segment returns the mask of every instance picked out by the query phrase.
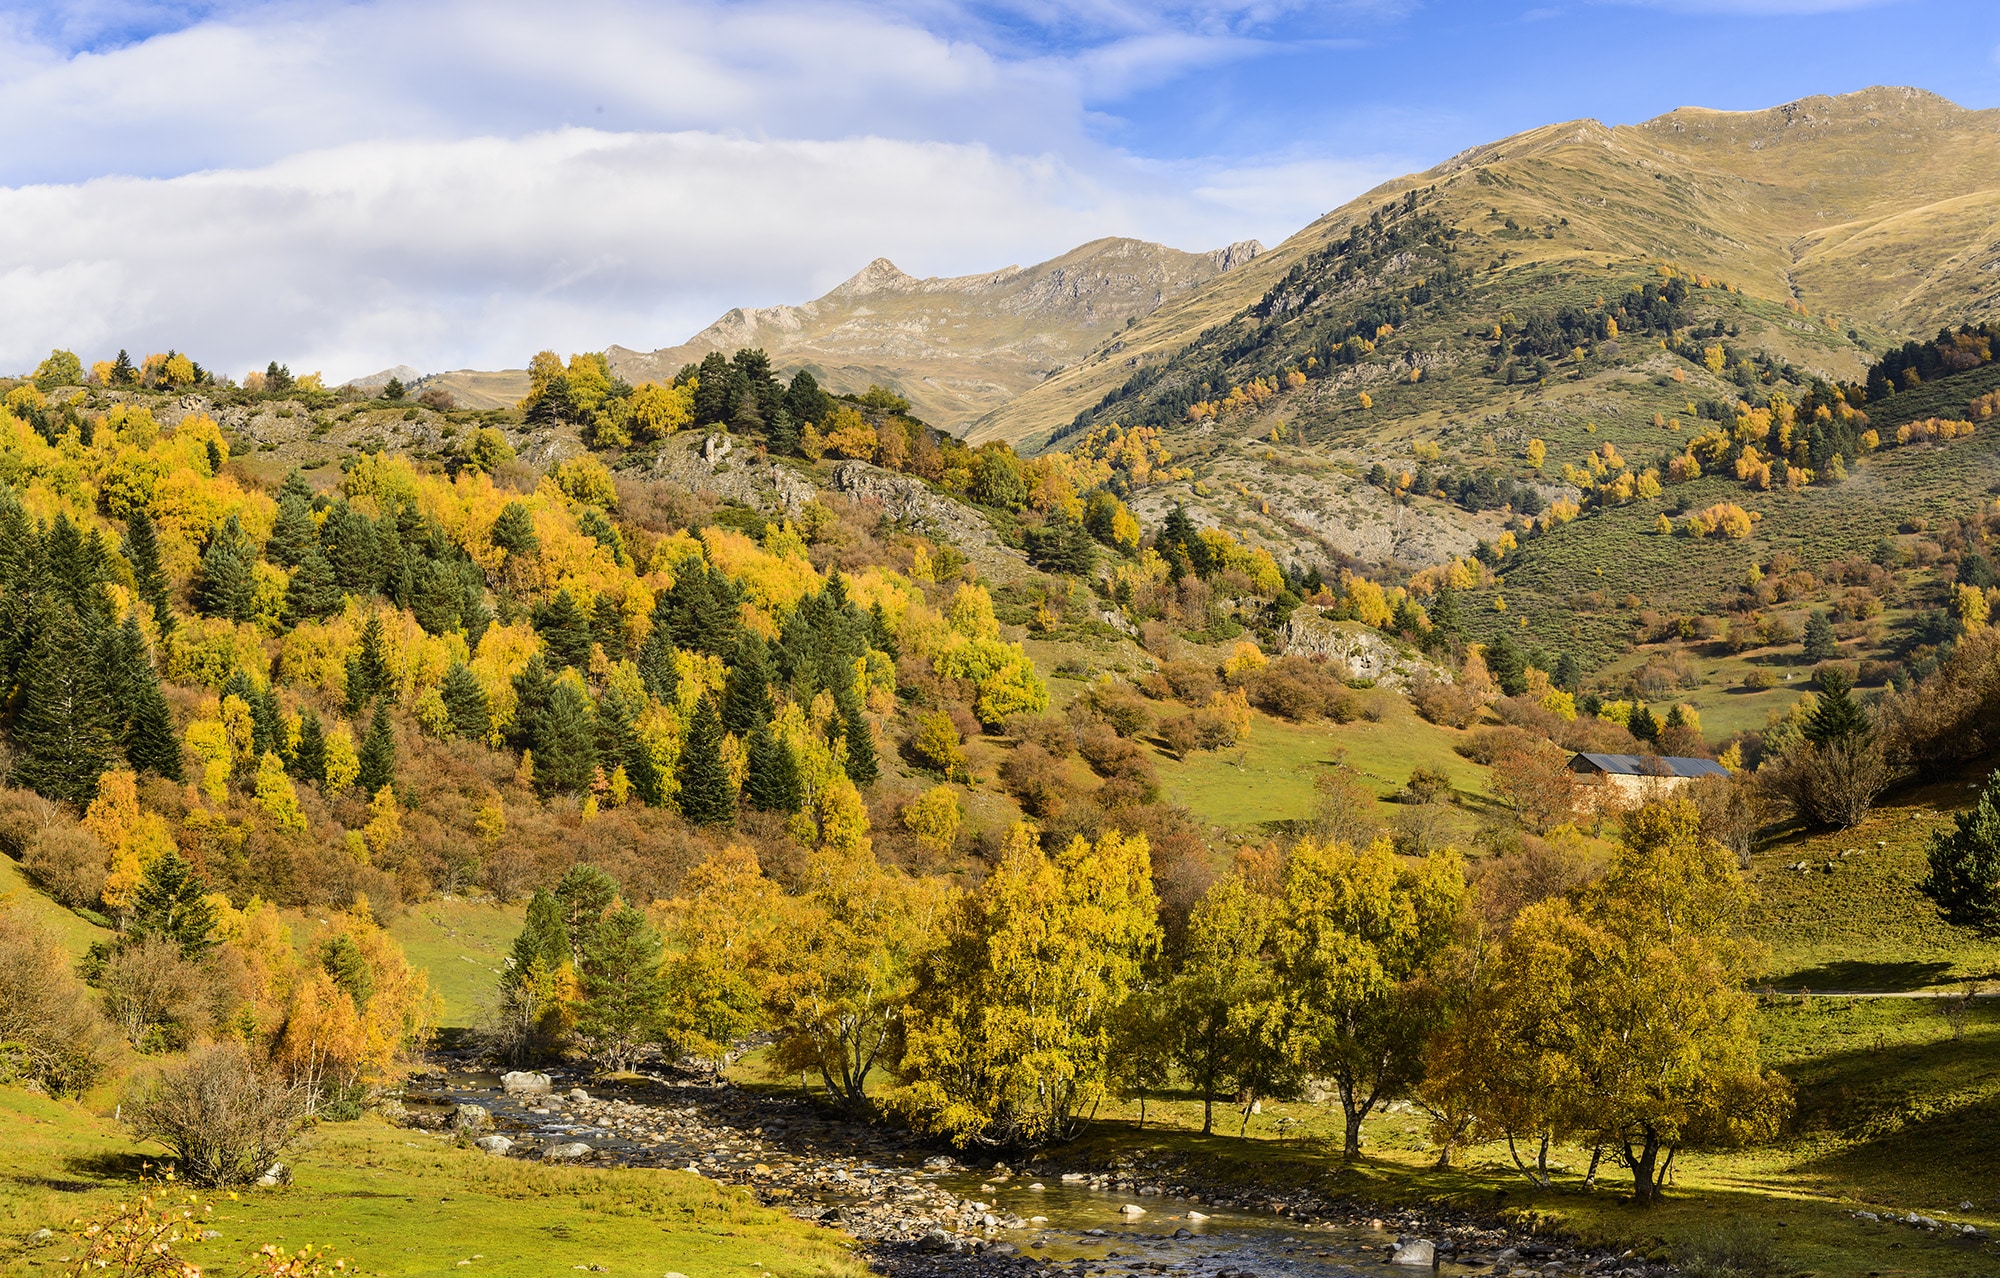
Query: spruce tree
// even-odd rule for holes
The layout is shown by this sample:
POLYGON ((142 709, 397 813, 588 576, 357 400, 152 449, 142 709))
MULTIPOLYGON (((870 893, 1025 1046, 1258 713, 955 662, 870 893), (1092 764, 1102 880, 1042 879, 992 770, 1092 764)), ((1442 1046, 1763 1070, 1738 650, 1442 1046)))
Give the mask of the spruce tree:
POLYGON ((455 632, 461 623, 460 611, 465 592, 456 565, 425 559, 413 566, 409 575, 410 585, 407 605, 420 626, 430 635, 443 635, 455 632))
POLYGON ((1640 705, 1633 708, 1628 728, 1635 739, 1642 743, 1653 743, 1657 741, 1662 727, 1660 721, 1648 707, 1640 705))
POLYGON ((95 796, 99 776, 112 765, 118 752, 117 719, 106 699, 96 662, 77 659, 93 648, 80 622, 68 609, 47 600, 38 611, 42 622, 22 672, 23 698, 12 729, 16 756, 13 780, 48 798, 83 805, 95 796))
POLYGON ((441 695, 454 732, 467 740, 484 740, 491 730, 491 716, 488 698, 480 682, 464 663, 458 663, 449 669, 441 687, 441 695))
POLYGON ((848 777, 858 785, 867 785, 879 777, 879 767, 871 729, 857 697, 851 694, 841 700, 842 731, 846 746, 844 767, 848 777))
POLYGON ((567 589, 559 591, 554 599, 533 609, 530 620, 550 659, 551 665, 558 669, 567 666, 588 670, 593 639, 589 620, 578 607, 567 589))
POLYGON ((588 698, 573 677, 554 681, 545 708, 537 717, 531 746, 535 759, 535 786, 545 794, 557 792, 581 793, 590 787, 598 761, 593 718, 588 698))
POLYGON ((1837 669, 1829 668, 1821 672, 1818 680, 1820 691, 1815 707, 1801 731, 1808 741, 1821 746, 1846 742, 1865 743, 1873 733, 1866 710, 1851 696, 1851 686, 1846 676, 1837 669))
POLYGON ((655 624, 639 651, 636 662, 639 674, 649 696, 663 705, 672 704, 676 699, 678 684, 678 672, 673 659, 674 649, 669 630, 657 623, 657 612, 655 624))
POLYGON ((516 750, 533 748, 541 717, 545 714, 553 689, 553 683, 542 653, 538 650, 532 653, 522 669, 512 680, 516 703, 509 740, 516 750))
POLYGON ((1526 677, 1527 659, 1511 637, 1502 633, 1489 645, 1484 655, 1489 669, 1504 695, 1518 696, 1526 692, 1527 682, 1526 677))
POLYGON ((332 567, 314 542, 307 546, 287 585, 284 612, 287 623, 294 626, 305 622, 323 619, 340 611, 343 600, 338 580, 332 567))
POLYGON ((550 972, 574 960, 561 903, 548 890, 538 889, 528 903, 524 926, 512 946, 504 981, 519 984, 538 962, 550 972))
POLYGON ((762 636, 747 630, 739 639, 726 683, 721 714, 724 729, 741 737, 752 729, 758 722, 768 720, 772 712, 769 690, 770 671, 766 645, 762 636))
POLYGON ((181 745, 175 733, 170 712, 158 679, 147 666, 147 677, 139 682, 131 705, 124 745, 127 761, 135 771, 151 771, 168 780, 179 781, 183 779, 181 745))
POLYGON ((312 490, 299 471, 295 469, 288 474, 278 495, 278 513, 271 533, 265 544, 265 557, 274 563, 290 568, 298 566, 308 551, 318 551, 319 530, 312 511, 312 490))
POLYGON ((124 544, 124 555, 132 569, 137 593, 152 606, 156 623, 163 635, 171 631, 173 620, 169 605, 168 584, 162 565, 155 526, 144 508, 136 508, 128 518, 124 544))
POLYGON ((623 766, 634 791, 642 801, 651 806, 658 806, 663 798, 660 785, 661 777, 650 751, 639 737, 635 728, 636 717, 645 706, 631 704, 627 695, 614 686, 599 699, 596 715, 597 746, 602 766, 609 768, 623 766))
POLYGON ((368 794, 374 795, 382 788, 393 784, 395 778, 396 752, 393 728, 386 699, 376 701, 375 709, 358 755, 359 772, 356 780, 368 794))
POLYGON ((327 747, 323 726, 316 712, 309 706, 302 711, 300 737, 290 770, 295 777, 315 785, 324 785, 327 778, 327 747))
POLYGON ((1953 923, 1978 927, 1990 934, 2000 931, 2000 771, 1990 776, 1974 808, 1954 816, 1952 829, 1935 829, 1927 839, 1929 873, 1921 888, 1953 923))
POLYGON ((253 563, 255 556, 242 533, 238 519, 232 515, 211 534, 200 562, 197 602, 204 614, 237 622, 249 621, 253 614, 253 563))
POLYGON ((383 650, 382 625, 379 614, 371 613, 363 626, 357 651, 346 660, 346 702, 350 713, 357 713, 391 686, 391 676, 383 650))
POLYGON ((147 865, 132 898, 132 916, 123 940, 128 945, 157 935, 178 945, 184 958, 197 959, 214 947, 217 910, 208 899, 207 886, 177 850, 167 850, 147 865))
POLYGON ((589 622, 591 636, 602 648, 607 658, 617 662, 627 656, 623 615, 618 599, 608 592, 599 595, 592 610, 589 622))
POLYGON ((376 546, 375 527, 367 518, 343 501, 338 501, 328 512, 320 532, 322 548, 341 590, 360 595, 372 594, 376 588, 376 546))
POLYGON ((683 817, 694 825, 729 825, 733 823, 736 797, 721 751, 723 731, 719 715, 710 697, 705 693, 697 703, 688 727, 677 772, 680 789, 679 804, 683 817))
POLYGON ((476 574, 465 574, 461 584, 461 598, 459 606, 460 623, 464 630, 468 647, 476 652, 479 644, 493 620, 493 613, 486 603, 484 589, 477 579, 476 574))
POLYGON ((579 1032, 592 1041, 598 1055, 614 1068, 623 1069, 631 1064, 642 1046, 659 1039, 665 990, 661 973, 663 949, 661 940, 639 911, 624 906, 607 914, 593 931, 579 972, 582 998, 577 1025, 579 1032))
POLYGON ((534 556, 540 547, 530 511, 519 500, 509 502, 503 509, 492 529, 491 538, 493 545, 508 552, 510 558, 534 556))
POLYGON ((60 599, 94 632, 112 621, 113 605, 105 586, 109 578, 105 552, 99 534, 93 529, 87 535, 63 513, 56 520, 43 539, 43 555, 48 583, 60 599))
POLYGON ((744 789, 745 801, 755 810, 788 813, 797 811, 803 801, 802 784, 795 759, 788 744, 772 732, 769 723, 759 722, 752 730, 747 740, 747 770, 744 789))
POLYGON ((1803 633, 1803 655, 1809 661, 1815 663, 1838 659, 1841 652, 1830 618, 1824 611, 1815 611, 1808 617, 1803 633))
POLYGON ((619 903, 617 882, 599 868, 580 862, 566 871, 554 891, 554 898, 561 909, 564 929, 570 948, 570 960, 575 967, 581 968, 584 954, 592 944, 595 931, 607 913, 619 903))

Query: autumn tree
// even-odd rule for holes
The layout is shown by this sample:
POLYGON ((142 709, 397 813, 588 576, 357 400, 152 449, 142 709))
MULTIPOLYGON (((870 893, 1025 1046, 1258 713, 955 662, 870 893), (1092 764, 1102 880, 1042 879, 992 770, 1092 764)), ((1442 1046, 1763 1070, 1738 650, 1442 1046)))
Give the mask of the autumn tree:
POLYGON ((1286 866, 1273 936, 1278 995, 1283 1004, 1283 1049, 1302 1072, 1334 1080, 1345 1116, 1344 1153, 1349 1160, 1360 1155, 1362 1122, 1379 1104, 1405 1093, 1421 1075, 1424 1043, 1442 1013, 1432 969, 1456 939, 1466 901, 1463 862, 1454 851, 1438 852, 1414 864, 1400 862, 1384 841, 1359 852, 1346 845, 1304 841, 1295 848, 1286 866))
POLYGON ((980 887, 954 902, 947 915, 942 945, 920 971, 910 1007, 897 1105, 919 1125, 964 1145, 978 1141, 1033 1146, 1066 1137, 1110 1088, 1117 1016, 1160 937, 1146 837, 1108 831, 1093 842, 1078 836, 1053 856, 1042 850, 1033 827, 1020 824, 1010 833, 996 868, 980 887))
POLYGON ((716 853, 688 874, 682 895, 667 903, 667 958, 663 968, 665 1033, 678 1051, 705 1060, 717 1074, 739 1043, 763 1023, 761 955, 780 911, 776 885, 764 876, 753 852, 737 845, 716 853))
POLYGON ((1247 887, 1240 876, 1233 873, 1215 881, 1190 916, 1178 964, 1164 992, 1167 1044, 1173 1064, 1203 1100, 1203 1135, 1212 1133, 1214 1104, 1218 1096, 1236 1093, 1261 1073, 1260 1062, 1270 1052, 1266 1038, 1276 1006, 1274 977, 1268 948, 1271 937, 1272 902, 1247 887))

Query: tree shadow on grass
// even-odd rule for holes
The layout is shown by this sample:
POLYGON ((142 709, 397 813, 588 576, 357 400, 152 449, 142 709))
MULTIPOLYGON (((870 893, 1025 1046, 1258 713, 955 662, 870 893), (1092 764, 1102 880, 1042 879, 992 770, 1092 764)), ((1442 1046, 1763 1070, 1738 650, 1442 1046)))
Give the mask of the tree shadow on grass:
POLYGON ((1770 978, 1760 983, 1782 991, 1832 992, 1837 991, 1894 992, 1924 989, 1938 985, 1954 965, 1943 961, 1891 961, 1835 960, 1770 978))
POLYGON ((136 1151, 101 1150, 95 1152, 72 1155, 62 1160, 62 1170, 74 1176, 91 1178, 90 1184, 73 1185, 69 1182, 58 1183, 52 1180, 45 1182, 52 1188, 98 1189, 107 1183, 133 1183, 143 1175, 158 1177, 163 1174, 166 1161, 156 1155, 149 1155, 136 1151))

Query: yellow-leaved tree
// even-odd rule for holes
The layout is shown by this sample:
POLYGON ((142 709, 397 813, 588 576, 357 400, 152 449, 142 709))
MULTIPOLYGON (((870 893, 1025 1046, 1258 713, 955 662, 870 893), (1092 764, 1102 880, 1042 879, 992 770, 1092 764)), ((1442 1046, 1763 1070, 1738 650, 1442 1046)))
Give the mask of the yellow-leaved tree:
POLYGON ((1095 843, 1078 836, 1056 854, 1043 851, 1035 827, 1021 823, 1010 832, 997 867, 979 888, 954 901, 946 912, 943 944, 921 968, 910 1004, 896 1105, 921 1128, 948 1136, 961 1146, 980 1139, 1032 1146, 1066 1138, 1113 1086, 1113 1057, 1119 1017, 1160 934, 1146 838, 1107 830, 1095 843))
POLYGON ((764 876, 753 850, 734 844, 709 858, 688 874, 683 895, 665 904, 666 959, 663 965, 664 1005, 660 1022, 677 1050, 708 1062, 718 1074, 734 1047, 763 1023, 758 961, 764 941, 775 925, 781 902, 777 886, 764 876))

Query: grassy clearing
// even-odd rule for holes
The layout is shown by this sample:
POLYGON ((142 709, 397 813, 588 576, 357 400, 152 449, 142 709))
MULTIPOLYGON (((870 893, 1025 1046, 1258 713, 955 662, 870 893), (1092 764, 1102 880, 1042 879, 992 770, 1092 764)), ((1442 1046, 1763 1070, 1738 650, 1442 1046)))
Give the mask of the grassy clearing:
MULTIPOLYGON (((500 1159, 438 1139, 366 1121, 318 1127, 292 1160, 296 1185, 215 1199, 209 1224, 222 1237, 190 1248, 189 1256, 206 1269, 233 1273, 265 1242, 295 1249, 313 1242, 354 1260, 363 1275, 406 1275, 470 1272, 542 1278, 553 1272, 599 1266, 612 1275, 654 1275, 672 1269, 701 1278, 857 1278, 863 1271, 837 1236, 756 1205, 747 1194, 675 1171, 570 1169, 500 1159)), ((129 1196, 141 1164, 131 1142, 111 1120, 87 1107, 8 1091, 0 1091, 0 1232, 0 1274, 53 1264, 64 1246, 24 1251, 19 1240, 44 1224, 60 1231, 69 1220, 129 1196)))
POLYGON ((410 907, 386 928, 402 947, 411 964, 428 969, 433 987, 443 1000, 443 1024, 447 1026, 476 1026, 493 1005, 497 979, 504 960, 522 926, 524 908, 458 899, 437 899, 410 907))
POLYGON ((109 937, 111 933, 58 904, 33 886, 20 866, 9 857, 0 856, 0 908, 19 908, 54 932, 64 949, 73 956, 82 957, 93 943, 109 937))
POLYGON ((1377 793, 1379 817, 1390 822, 1401 809, 1387 800, 1402 788, 1418 765, 1444 770, 1462 795, 1483 796, 1487 789, 1487 770, 1453 753, 1452 744, 1464 734, 1429 724, 1416 715, 1403 697, 1376 692, 1366 694, 1382 712, 1380 721, 1293 723, 1255 712, 1249 734, 1238 746, 1216 752, 1195 752, 1183 761, 1161 751, 1154 757, 1168 800, 1187 806, 1201 821, 1240 832, 1275 832, 1283 823, 1311 816, 1314 802, 1313 778, 1318 769, 1344 760, 1377 793))

